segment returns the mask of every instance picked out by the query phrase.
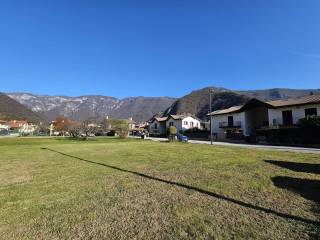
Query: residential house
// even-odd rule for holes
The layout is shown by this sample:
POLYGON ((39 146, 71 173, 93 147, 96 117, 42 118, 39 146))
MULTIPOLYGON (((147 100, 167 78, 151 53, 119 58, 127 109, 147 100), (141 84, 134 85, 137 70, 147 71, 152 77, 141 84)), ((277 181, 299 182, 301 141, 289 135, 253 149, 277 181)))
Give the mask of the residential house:
POLYGON ((190 114, 182 114, 178 115, 169 115, 167 120, 166 122, 166 126, 167 130, 170 126, 175 126, 177 129, 177 131, 184 131, 192 128, 196 128, 200 129, 201 127, 201 120, 194 116, 190 114))
POLYGON ((169 117, 153 117, 149 122, 149 134, 156 135, 166 135, 167 128, 166 127, 166 122, 168 118, 169 117))
POLYGON ((227 109, 218 110, 210 113, 212 124, 212 131, 217 139, 234 139, 246 137, 254 135, 255 130, 265 127, 275 127, 292 126, 298 123, 299 120, 305 117, 320 114, 320 95, 310 95, 298 98, 265 102, 257 99, 252 99, 240 106, 234 106, 227 109))
POLYGON ((129 117, 127 121, 129 125, 129 130, 131 131, 136 129, 136 123, 133 119, 132 117, 129 117))
POLYGON ((166 135, 167 131, 170 127, 171 126, 175 126, 177 129, 177 131, 184 131, 191 128, 201 128, 201 120, 194 116, 190 114, 182 114, 178 115, 171 115, 160 117, 153 117, 149 122, 149 133, 155 135, 166 135))
POLYGON ((269 125, 272 126, 282 126, 280 125, 288 126, 297 124, 300 119, 310 116, 320 116, 320 94, 316 95, 310 95, 298 98, 283 100, 279 100, 266 102, 273 107, 268 109, 269 121, 269 125))
POLYGON ((21 131, 22 128, 26 128, 28 124, 29 123, 25 120, 12 120, 8 121, 8 124, 10 128, 10 130, 17 133, 21 131))
POLYGON ((227 109, 218 110, 213 112, 209 114, 211 117, 213 135, 218 139, 224 139, 228 138, 239 139, 245 136, 250 136, 255 128, 257 128, 268 125, 268 111, 269 105, 266 103, 257 99, 250 99, 246 104, 239 106, 234 106, 227 109))
POLYGON ((9 126, 7 122, 8 121, 0 120, 0 134, 5 134, 6 136, 9 132, 9 126))

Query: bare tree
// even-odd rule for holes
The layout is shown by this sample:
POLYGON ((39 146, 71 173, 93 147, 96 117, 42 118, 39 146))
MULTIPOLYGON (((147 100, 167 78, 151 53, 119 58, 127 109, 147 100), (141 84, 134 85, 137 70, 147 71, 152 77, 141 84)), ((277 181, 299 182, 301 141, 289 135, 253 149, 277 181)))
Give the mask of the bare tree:
POLYGON ((76 121, 72 121, 69 126, 68 131, 69 132, 71 136, 75 138, 80 136, 81 134, 81 123, 76 121))
POLYGON ((88 118, 87 120, 83 121, 80 128, 82 133, 85 137, 87 140, 89 136, 94 135, 97 133, 100 127, 96 118, 88 118))
POLYGON ((108 132, 113 131, 118 134, 120 138, 125 138, 128 136, 129 130, 129 124, 128 120, 122 119, 104 119, 101 124, 103 131, 107 131, 108 132))

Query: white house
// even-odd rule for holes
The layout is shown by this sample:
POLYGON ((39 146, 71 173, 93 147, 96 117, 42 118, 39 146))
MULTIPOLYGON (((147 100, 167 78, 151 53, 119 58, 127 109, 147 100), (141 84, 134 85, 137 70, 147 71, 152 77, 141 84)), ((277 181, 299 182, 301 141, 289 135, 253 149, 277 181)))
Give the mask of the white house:
POLYGON ((267 102, 269 104, 274 108, 268 108, 269 122, 269 126, 278 126, 285 125, 285 126, 297 124, 300 119, 310 116, 320 116, 320 94, 317 95, 311 95, 293 99, 279 100, 267 102))
POLYGON ((149 122, 149 133, 155 135, 166 135, 167 133, 167 128, 168 130, 170 126, 175 126, 177 129, 177 131, 184 131, 191 128, 197 128, 201 129, 201 120, 196 117, 190 114, 182 114, 180 115, 170 115, 162 117, 153 117, 149 122))
POLYGON ((184 131, 192 128, 196 128, 200 129, 201 127, 201 120, 196 117, 190 114, 183 114, 179 115, 169 115, 167 120, 166 122, 166 126, 167 130, 170 126, 175 126, 177 129, 177 131, 184 131))
POLYGON ((227 109, 219 110, 210 113, 212 124, 212 132, 218 139, 235 138, 241 138, 249 136, 255 133, 255 130, 264 127, 285 127, 297 124, 300 119, 310 116, 319 115, 320 111, 320 95, 311 95, 298 98, 265 102, 257 99, 252 99, 243 105, 239 106, 235 106, 227 109))
POLYGON ((231 107, 227 109, 219 110, 213 112, 209 114, 211 116, 212 128, 213 135, 215 135, 217 139, 236 138, 242 138, 245 136, 250 136, 255 129, 264 126, 268 125, 268 109, 269 105, 262 101, 255 99, 251 99, 245 105, 231 107))
POLYGON ((7 125, 7 121, 0 120, 0 132, 7 133, 9 132, 9 128, 10 128, 8 124, 7 125))

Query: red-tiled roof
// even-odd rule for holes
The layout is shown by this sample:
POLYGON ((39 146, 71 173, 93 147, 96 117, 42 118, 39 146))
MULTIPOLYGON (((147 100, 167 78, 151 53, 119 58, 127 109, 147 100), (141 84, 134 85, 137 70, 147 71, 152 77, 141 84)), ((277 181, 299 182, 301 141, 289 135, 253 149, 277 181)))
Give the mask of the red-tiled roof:
POLYGON ((8 123, 11 129, 12 128, 19 128, 25 124, 27 124, 27 121, 23 120, 12 120, 8 122, 8 123))

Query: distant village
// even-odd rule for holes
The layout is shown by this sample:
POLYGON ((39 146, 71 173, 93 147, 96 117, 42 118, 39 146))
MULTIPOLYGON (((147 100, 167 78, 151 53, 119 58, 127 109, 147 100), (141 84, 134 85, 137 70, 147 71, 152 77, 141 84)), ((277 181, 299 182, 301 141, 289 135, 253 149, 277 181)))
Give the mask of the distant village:
POLYGON ((25 120, 0 120, 0 134, 4 136, 27 136, 31 135, 46 136, 66 136, 79 137, 83 136, 87 137, 100 136, 129 136, 127 135, 139 136, 143 135, 155 137, 167 137, 169 128, 174 126, 178 132, 187 136, 192 139, 208 140, 210 138, 217 141, 243 141, 255 143, 288 143, 292 144, 317 143, 319 142, 316 132, 319 131, 320 123, 319 117, 320 107, 320 94, 312 94, 307 96, 267 102, 253 98, 249 100, 244 104, 240 106, 233 106, 229 108, 208 112, 206 120, 200 119, 191 113, 187 113, 172 115, 171 114, 165 115, 157 114, 147 121, 140 123, 135 122, 133 118, 123 119, 112 119, 107 116, 101 120, 90 118, 83 122, 74 121, 64 117, 59 117, 50 123, 32 123, 25 120))

